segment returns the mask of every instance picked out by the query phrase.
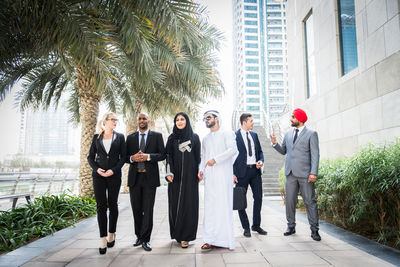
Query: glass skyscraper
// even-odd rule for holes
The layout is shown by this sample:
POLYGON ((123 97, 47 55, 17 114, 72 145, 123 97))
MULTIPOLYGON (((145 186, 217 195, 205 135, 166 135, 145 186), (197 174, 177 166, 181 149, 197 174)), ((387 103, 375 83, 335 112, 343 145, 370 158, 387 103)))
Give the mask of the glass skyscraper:
POLYGON ((287 96, 287 60, 286 27, 285 10, 286 0, 233 0, 233 17, 234 21, 233 25, 234 57, 234 72, 235 112, 248 112, 252 113, 256 125, 264 125, 265 120, 277 118, 283 112, 288 101, 287 96))

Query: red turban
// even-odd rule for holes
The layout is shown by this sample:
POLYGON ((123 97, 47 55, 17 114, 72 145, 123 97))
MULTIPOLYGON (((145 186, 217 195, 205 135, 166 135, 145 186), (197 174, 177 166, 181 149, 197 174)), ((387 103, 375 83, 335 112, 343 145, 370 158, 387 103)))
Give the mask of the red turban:
POLYGON ((308 119, 306 113, 301 109, 298 108, 293 111, 293 116, 300 122, 305 123, 307 120, 308 119))

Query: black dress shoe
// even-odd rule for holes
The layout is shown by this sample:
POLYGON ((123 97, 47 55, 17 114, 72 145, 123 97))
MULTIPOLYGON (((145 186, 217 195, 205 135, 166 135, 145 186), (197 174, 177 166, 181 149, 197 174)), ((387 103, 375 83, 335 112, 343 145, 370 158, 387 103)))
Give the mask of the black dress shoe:
POLYGON ((288 236, 296 233, 295 228, 296 227, 288 227, 286 231, 285 233, 284 231, 284 236, 288 236))
POLYGON ((149 242, 144 242, 143 241, 142 246, 145 251, 151 251, 152 249, 149 242))
POLYGON ((252 231, 256 231, 257 232, 261 235, 267 235, 267 231, 263 230, 260 226, 256 227, 253 226, 252 229, 252 231))
POLYGON ((140 239, 138 237, 133 245, 135 247, 142 245, 143 241, 140 239))
POLYGON ((114 240, 111 242, 107 242, 107 247, 110 248, 114 246, 115 245, 115 241, 116 235, 114 232, 114 240))
POLYGON ((103 247, 105 248, 99 248, 99 253, 102 254, 106 254, 107 248, 108 247, 103 247))
POLYGON ((318 232, 318 230, 314 231, 312 229, 311 235, 312 239, 316 241, 321 241, 321 237, 318 232))
POLYGON ((246 237, 251 237, 251 234, 249 229, 245 229, 243 235, 246 237))

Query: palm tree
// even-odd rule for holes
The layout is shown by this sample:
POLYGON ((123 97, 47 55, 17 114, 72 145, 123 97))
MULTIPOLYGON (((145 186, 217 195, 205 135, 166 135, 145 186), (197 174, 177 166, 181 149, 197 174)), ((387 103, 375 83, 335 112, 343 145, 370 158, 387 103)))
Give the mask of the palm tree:
MULTIPOLYGON (((202 25, 197 22, 202 10, 190 0, 138 0, 134 1, 124 0, 101 0, 95 1, 73 0, 50 0, 46 1, 24 0, 5 0, 0 13, 0 101, 4 98, 18 80, 23 79, 23 89, 18 96, 22 110, 29 106, 46 108, 53 104, 57 105, 62 95, 69 95, 69 107, 74 119, 82 124, 80 163, 80 195, 92 195, 91 170, 87 163, 86 158, 95 128, 101 100, 107 103, 111 110, 115 110, 120 102, 127 99, 123 94, 131 93, 136 97, 131 103, 148 103, 151 98, 165 96, 169 94, 174 95, 175 99, 185 94, 194 95, 187 87, 169 88, 161 94, 158 89, 165 87, 165 69, 173 69, 166 59, 154 57, 155 47, 161 48, 159 42, 179 55, 186 47, 190 52, 195 47, 201 47, 203 37, 201 29, 202 25), (124 86, 130 83, 129 91, 124 90, 124 86)), ((211 80, 218 84, 214 74, 210 72, 211 80)), ((170 72, 173 78, 183 73, 170 72)), ((189 72, 176 80, 182 79, 190 75, 190 69, 189 72)), ((127 104, 132 110, 136 106, 127 104)))

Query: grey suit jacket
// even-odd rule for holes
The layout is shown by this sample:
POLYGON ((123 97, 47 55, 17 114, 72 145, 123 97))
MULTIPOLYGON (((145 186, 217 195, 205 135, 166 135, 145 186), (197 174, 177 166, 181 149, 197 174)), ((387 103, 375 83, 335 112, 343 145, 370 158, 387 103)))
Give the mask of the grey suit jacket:
POLYGON ((295 143, 293 145, 294 129, 296 128, 293 128, 286 133, 283 140, 282 144, 277 143, 274 147, 278 152, 284 155, 286 154, 285 171, 285 175, 288 176, 291 171, 294 176, 307 178, 311 174, 318 175, 319 155, 319 148, 318 133, 305 127, 298 136, 295 143))

